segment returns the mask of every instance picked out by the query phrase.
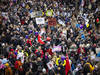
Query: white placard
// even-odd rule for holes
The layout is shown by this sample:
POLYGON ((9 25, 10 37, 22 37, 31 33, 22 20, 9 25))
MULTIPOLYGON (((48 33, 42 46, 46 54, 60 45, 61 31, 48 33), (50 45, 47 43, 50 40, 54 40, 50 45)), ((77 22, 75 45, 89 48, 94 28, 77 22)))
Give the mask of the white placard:
POLYGON ((31 18, 37 17, 36 16, 36 12, 31 12, 30 14, 31 18))
POLYGON ((60 52, 61 50, 61 46, 54 46, 52 50, 52 52, 57 52, 55 51, 60 52))
POLYGON ((96 48, 96 53, 98 54, 100 52, 100 48, 96 48))
POLYGON ((45 19, 43 18, 36 18, 36 24, 45 24, 45 19))
POLYGON ((64 26, 65 26, 65 23, 61 20, 59 18, 58 23, 60 24, 64 26))
POLYGON ((49 68, 51 70, 53 67, 54 69, 53 62, 51 61, 47 63, 48 70, 49 68))

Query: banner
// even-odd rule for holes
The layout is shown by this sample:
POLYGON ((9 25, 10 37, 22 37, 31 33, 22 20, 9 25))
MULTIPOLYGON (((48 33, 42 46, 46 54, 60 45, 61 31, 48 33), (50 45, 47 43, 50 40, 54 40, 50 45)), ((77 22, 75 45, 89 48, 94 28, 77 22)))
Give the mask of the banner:
POLYGON ((48 18, 48 25, 53 26, 55 26, 57 24, 56 19, 57 18, 48 18))
POLYGON ((43 18, 36 18, 36 24, 45 24, 45 19, 43 18))
POLYGON ((54 46, 52 50, 52 52, 57 52, 55 51, 60 52, 61 50, 61 46, 54 46))
POLYGON ((54 69, 53 62, 51 61, 47 63, 48 70, 49 68, 51 70, 53 67, 54 69))

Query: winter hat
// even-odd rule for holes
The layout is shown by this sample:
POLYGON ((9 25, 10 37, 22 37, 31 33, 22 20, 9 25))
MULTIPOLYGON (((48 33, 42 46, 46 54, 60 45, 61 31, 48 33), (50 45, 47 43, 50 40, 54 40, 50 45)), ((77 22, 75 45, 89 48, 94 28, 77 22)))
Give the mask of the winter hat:
POLYGON ((9 63, 6 63, 5 66, 8 67, 9 67, 9 63))
POLYGON ((42 72, 45 73, 46 71, 45 67, 44 69, 43 67, 42 72))
POLYGON ((14 49, 10 49, 10 51, 14 51, 14 49))

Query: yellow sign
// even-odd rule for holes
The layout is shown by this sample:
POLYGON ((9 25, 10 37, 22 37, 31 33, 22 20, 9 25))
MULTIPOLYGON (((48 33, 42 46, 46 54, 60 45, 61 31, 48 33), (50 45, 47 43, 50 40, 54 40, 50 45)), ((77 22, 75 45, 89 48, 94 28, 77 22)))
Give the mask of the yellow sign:
POLYGON ((53 14, 53 10, 51 9, 52 10, 47 10, 46 12, 46 16, 52 16, 53 14))

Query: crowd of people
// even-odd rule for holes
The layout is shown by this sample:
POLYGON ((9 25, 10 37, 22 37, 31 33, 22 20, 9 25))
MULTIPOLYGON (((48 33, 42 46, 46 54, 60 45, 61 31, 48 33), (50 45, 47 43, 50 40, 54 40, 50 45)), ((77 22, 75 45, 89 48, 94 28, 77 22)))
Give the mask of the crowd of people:
POLYGON ((77 1, 71 0, 7 0, 7 1, 0 4, 0 75, 88 75, 86 74, 93 75, 100 75, 100 62, 99 58, 100 56, 100 52, 96 53, 96 49, 100 49, 100 38, 96 33, 97 30, 100 24, 100 22, 99 18, 96 20, 94 19, 98 17, 99 10, 100 12, 99 5, 99 0, 75 0, 77 1), (65 67, 69 64, 70 68, 65 67), (94 23, 98 21, 98 24, 94 23), (67 70, 69 72, 66 74, 67 70), (67 61, 68 59, 69 63, 67 61))

